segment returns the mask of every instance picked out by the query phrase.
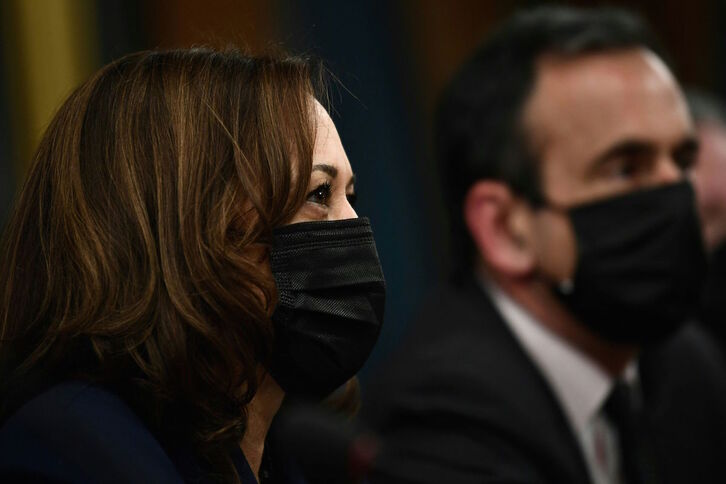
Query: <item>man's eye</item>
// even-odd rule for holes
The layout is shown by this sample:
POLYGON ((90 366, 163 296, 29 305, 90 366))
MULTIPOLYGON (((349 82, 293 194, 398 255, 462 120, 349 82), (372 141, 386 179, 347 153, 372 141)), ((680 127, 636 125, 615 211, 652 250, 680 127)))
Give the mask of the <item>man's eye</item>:
POLYGON ((615 176, 622 178, 631 178, 637 174, 641 168, 638 164, 630 161, 626 161, 617 166, 615 170, 615 176))
POLYGON ((314 189, 308 193, 307 197, 307 201, 308 201, 322 205, 327 205, 331 195, 332 188, 330 182, 325 182, 314 189))
POLYGON ((646 176, 649 171, 653 169, 653 160, 643 156, 627 156, 620 159, 614 160, 608 172, 610 177, 629 180, 643 176, 646 176))
POLYGON ((678 167, 682 170, 688 170, 694 166, 698 153, 698 148, 684 148, 686 149, 677 150, 673 155, 674 160, 678 167))

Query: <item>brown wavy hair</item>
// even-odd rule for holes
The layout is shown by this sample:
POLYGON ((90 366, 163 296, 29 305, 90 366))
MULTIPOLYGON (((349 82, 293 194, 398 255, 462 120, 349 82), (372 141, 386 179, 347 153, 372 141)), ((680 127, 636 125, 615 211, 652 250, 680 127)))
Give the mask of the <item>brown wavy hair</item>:
POLYGON ((248 57, 236 51, 190 50, 133 53, 103 68, 68 97, 46 130, 0 243, 0 389, 4 417, 31 394, 63 379, 80 378, 114 385, 155 428, 192 442, 195 449, 224 480, 236 476, 226 452, 240 441, 246 425, 245 407, 257 391, 257 369, 269 356, 272 334, 270 317, 276 303, 275 284, 266 261, 273 228, 288 221, 304 201, 311 168, 315 131, 313 100, 319 90, 322 68, 303 59, 278 56, 248 57))

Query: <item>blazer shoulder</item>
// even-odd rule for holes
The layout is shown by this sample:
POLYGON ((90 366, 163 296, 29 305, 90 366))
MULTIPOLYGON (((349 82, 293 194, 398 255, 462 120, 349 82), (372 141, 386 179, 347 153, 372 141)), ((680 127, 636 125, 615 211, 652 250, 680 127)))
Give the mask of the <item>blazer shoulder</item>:
POLYGON ((144 423, 119 396, 99 386, 79 381, 70 381, 55 385, 27 402, 5 422, 0 431, 0 476, 23 476, 68 482, 182 482, 182 478, 158 441, 144 423))

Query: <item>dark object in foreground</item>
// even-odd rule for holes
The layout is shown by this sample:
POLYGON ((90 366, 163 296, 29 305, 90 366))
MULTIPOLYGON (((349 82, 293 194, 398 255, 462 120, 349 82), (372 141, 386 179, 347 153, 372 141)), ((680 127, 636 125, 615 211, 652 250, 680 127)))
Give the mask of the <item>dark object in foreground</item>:
POLYGON ((327 412, 317 404, 293 403, 284 407, 276 417, 270 432, 273 458, 284 460, 301 473, 309 484, 358 483, 365 477, 372 466, 379 449, 378 440, 372 435, 361 430, 343 417, 327 412))

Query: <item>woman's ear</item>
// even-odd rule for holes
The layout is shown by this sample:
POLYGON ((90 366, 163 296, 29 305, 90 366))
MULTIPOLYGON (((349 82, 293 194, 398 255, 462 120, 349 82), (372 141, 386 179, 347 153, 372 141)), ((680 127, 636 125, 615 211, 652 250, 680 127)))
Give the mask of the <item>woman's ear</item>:
POLYGON ((505 276, 514 277, 522 277, 530 275, 536 267, 536 254, 532 242, 532 222, 531 211, 526 203, 514 197, 508 187, 500 182, 483 180, 471 186, 464 200, 463 213, 465 222, 481 257, 489 268, 505 276))

